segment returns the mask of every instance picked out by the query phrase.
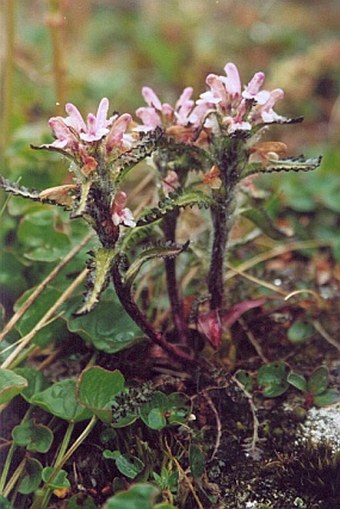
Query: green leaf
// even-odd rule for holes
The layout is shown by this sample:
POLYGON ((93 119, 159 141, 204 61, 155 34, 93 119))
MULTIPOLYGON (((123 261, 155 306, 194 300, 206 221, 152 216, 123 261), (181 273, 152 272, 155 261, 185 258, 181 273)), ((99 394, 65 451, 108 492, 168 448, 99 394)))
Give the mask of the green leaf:
POLYGON ((28 381, 23 377, 8 369, 0 368, 0 404, 6 403, 22 392, 28 385, 28 381))
POLYGON ((97 509, 98 507, 94 502, 93 498, 89 495, 83 492, 80 492, 69 499, 66 509, 97 509))
POLYGON ((157 206, 151 209, 144 211, 137 222, 137 227, 150 224, 161 219, 169 213, 182 208, 195 206, 208 208, 211 204, 211 198, 201 191, 188 189, 180 192, 169 193, 169 196, 160 201, 157 206))
POLYGON ((78 422, 92 418, 93 413, 79 404, 76 398, 76 383, 74 379, 65 379, 55 383, 47 389, 37 394, 31 399, 31 403, 36 405, 42 408, 48 412, 60 418, 70 422, 78 422))
POLYGON ((21 393, 21 395, 27 402, 31 402, 31 399, 35 394, 44 390, 48 387, 48 383, 46 379, 42 373, 34 368, 25 367, 23 368, 15 368, 14 372, 23 377, 28 381, 28 387, 24 389, 21 393))
POLYGON ((268 214, 264 209, 258 208, 248 208, 241 211, 241 215, 249 220, 259 228, 266 235, 271 238, 275 240, 279 240, 286 239, 287 235, 276 227, 268 214))
POLYGON ((51 430, 46 426, 41 424, 37 424, 32 421, 27 421, 23 423, 14 427, 12 431, 12 436, 14 441, 18 446, 25 447, 29 451, 34 452, 45 453, 49 450, 54 438, 51 430))
POLYGON ((161 410, 158 408, 154 408, 152 409, 151 409, 147 416, 147 418, 143 420, 147 425, 149 427, 152 429, 158 430, 162 429, 166 426, 167 422, 165 417, 161 410))
POLYGON ((90 312, 97 304, 102 293, 108 286, 110 279, 110 271, 117 252, 113 249, 108 249, 100 248, 95 253, 91 253, 92 256, 87 265, 89 270, 86 283, 87 289, 84 299, 84 303, 80 309, 76 312, 76 316, 90 312))
POLYGON ((152 396, 151 400, 140 407, 139 414, 144 423, 152 429, 162 429, 167 425, 181 424, 185 422, 190 411, 190 406, 188 398, 184 395, 180 393, 173 393, 169 395, 156 391, 152 396))
POLYGON ((72 313, 78 305, 78 299, 73 300, 66 311, 66 315, 67 325, 70 331, 76 333, 86 341, 91 342, 96 349, 109 353, 115 353, 132 346, 142 339, 143 333, 128 315, 119 302, 117 297, 114 291, 107 291, 105 296, 96 308, 89 314, 75 318, 71 318, 72 313))
POLYGON ((138 458, 132 455, 128 454, 119 454, 115 460, 116 467, 121 473, 130 479, 134 479, 142 472, 145 467, 144 463, 138 458))
POLYGON ((141 418, 146 425, 152 429, 163 429, 166 425, 165 412, 168 406, 168 402, 167 395, 159 391, 155 391, 152 396, 151 400, 140 407, 139 412, 141 418))
POLYGON ((100 367, 94 366, 83 371, 80 376, 77 387, 77 397, 79 402, 87 408, 89 409, 103 421, 108 423, 112 421, 112 402, 113 398, 123 391, 125 381, 123 376, 120 371, 116 370, 112 372, 100 367))
POLYGON ((301 343, 312 337, 315 332, 315 328, 310 322, 301 320, 295 320, 290 327, 287 332, 288 339, 293 343, 301 343))
POLYGON ((113 497, 108 500, 102 509, 154 509, 154 501, 156 497, 159 493, 159 489, 153 485, 148 483, 139 483, 132 486, 129 490, 119 493, 113 497))
POLYGON ((329 376, 327 368, 322 366, 314 370, 309 379, 307 385, 309 393, 310 391, 314 395, 319 395, 324 392, 327 388, 329 383, 329 376))
POLYGON ((306 159, 302 156, 294 158, 290 158, 278 160, 271 160, 264 166, 260 163, 253 163, 248 165, 245 170, 242 174, 242 179, 250 175, 258 173, 267 173, 285 171, 293 171, 297 172, 302 171, 306 172, 315 170, 320 166, 322 157, 306 159))
POLYGON ((1 495, 0 496, 0 509, 14 509, 10 502, 7 499, 7 498, 1 495))
POLYGON ((252 391, 253 387, 253 381, 249 373, 242 369, 237 371, 235 377, 236 375, 237 380, 243 385, 245 390, 249 392, 250 391, 252 391))
POLYGON ((45 467, 42 472, 42 480, 46 483, 48 487, 54 490, 55 489, 69 488, 71 485, 67 477, 67 472, 64 470, 57 471, 54 467, 45 467))
POLYGON ((308 392, 307 383, 305 377, 299 374, 292 372, 290 372, 287 377, 287 382, 291 385, 300 390, 304 392, 308 392))
POLYGON ((178 256, 182 252, 188 247, 188 243, 184 244, 169 243, 165 243, 162 245, 154 246, 146 249, 141 253, 137 257, 126 272, 124 279, 126 285, 131 286, 134 280, 142 266, 146 261, 156 258, 172 258, 178 256))
POLYGON ((25 247, 25 257, 29 259, 50 262, 59 260, 69 251, 71 242, 68 236, 60 226, 62 217, 61 214, 54 209, 43 208, 42 210, 34 210, 30 211, 24 216, 19 225, 17 232, 18 239, 25 247))
MULTIPOLYGON (((35 301, 34 305, 30 306, 24 315, 17 324, 16 328, 20 333, 23 336, 30 332, 32 329, 57 300, 60 296, 61 291, 51 287, 47 287, 41 297, 35 301)), ((36 334, 33 341, 37 346, 45 346, 55 340, 56 338, 65 336, 67 332, 64 321, 57 319, 59 320, 54 320, 36 334)), ((34 290, 34 288, 31 288, 26 292, 16 301, 14 310, 17 310, 27 299, 34 290)))
POLYGON ((313 401, 315 405, 321 407, 326 406, 337 403, 340 401, 340 396, 339 392, 335 389, 329 389, 324 392, 313 397, 313 401))
POLYGON ((177 509, 176 507, 171 504, 167 503, 159 503, 161 504, 156 504, 154 507, 154 509, 177 509))
POLYGON ((80 186, 80 196, 78 200, 76 200, 74 209, 72 212, 70 217, 73 218, 81 217, 86 211, 89 195, 90 189, 91 191, 92 181, 90 180, 85 181, 87 182, 83 182, 80 186))
POLYGON ((193 444, 192 444, 189 449, 189 461, 191 472, 194 478, 196 479, 200 478, 203 474, 205 469, 205 457, 202 451, 197 445, 193 444))
POLYGON ((27 494, 34 493, 38 488, 40 484, 42 477, 42 470, 43 468, 41 464, 37 459, 33 458, 28 458, 25 464, 24 475, 19 484, 18 492, 22 494, 27 494))
POLYGON ((270 398, 279 396, 283 394, 288 389, 287 376, 287 369, 286 365, 282 362, 278 362, 274 363, 270 363, 263 366, 259 369, 257 376, 258 383, 260 387, 264 387, 262 391, 264 396, 270 398))
POLYGON ((111 423, 112 427, 117 429, 122 428, 129 426, 135 422, 137 420, 138 416, 139 415, 133 414, 127 414, 127 415, 121 418, 116 421, 111 423))

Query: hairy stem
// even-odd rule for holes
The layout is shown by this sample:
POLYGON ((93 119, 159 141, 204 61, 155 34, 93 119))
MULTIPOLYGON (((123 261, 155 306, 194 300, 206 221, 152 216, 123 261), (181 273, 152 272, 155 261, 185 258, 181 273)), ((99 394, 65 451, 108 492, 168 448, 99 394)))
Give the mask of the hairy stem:
POLYGON ((126 288, 122 279, 119 268, 119 261, 116 261, 111 272, 116 293, 124 309, 145 334, 150 338, 150 340, 159 346, 172 357, 183 362, 189 362, 194 365, 197 361, 189 354, 181 349, 170 343, 168 343, 162 334, 156 331, 152 325, 141 311, 132 296, 130 288, 126 288))
MULTIPOLYGON (((176 273, 176 258, 167 258, 164 260, 165 264, 167 289, 170 302, 174 327, 177 338, 178 337, 179 341, 185 343, 186 337, 186 330, 183 312, 183 308, 179 292, 176 273)), ((162 225, 164 235, 167 241, 176 242, 176 230, 177 220, 179 213, 176 211, 164 218, 162 225)))
POLYGON ((236 139, 229 139, 226 145, 216 142, 215 151, 215 159, 221 181, 221 188, 213 190, 213 198, 214 202, 211 208, 212 221, 214 233, 212 248, 209 274, 208 279, 208 288, 211 296, 210 305, 211 309, 219 309, 222 307, 224 298, 224 278, 225 266, 224 262, 228 239, 231 226, 231 222, 234 204, 234 198, 235 188, 240 178, 246 157, 242 143, 236 139))
POLYGON ((224 295, 224 260, 225 254, 229 231, 228 226, 228 215, 229 211, 228 202, 224 203, 220 200, 215 202, 215 203, 211 210, 214 235, 211 256, 210 268, 208 280, 208 289, 211 296, 210 305, 212 309, 218 309, 222 306, 224 295))

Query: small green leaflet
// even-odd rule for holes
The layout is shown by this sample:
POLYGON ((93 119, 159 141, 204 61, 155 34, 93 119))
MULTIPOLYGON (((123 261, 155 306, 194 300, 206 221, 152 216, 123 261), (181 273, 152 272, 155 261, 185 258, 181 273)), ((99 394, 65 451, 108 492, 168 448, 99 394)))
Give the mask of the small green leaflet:
POLYGON ((297 172, 302 171, 306 172, 315 170, 320 166, 322 158, 321 156, 314 158, 304 159, 303 155, 296 158, 290 158, 278 160, 270 160, 267 165, 263 166, 261 163, 254 163, 247 165, 247 166, 242 174, 242 178, 245 178, 250 175, 254 174, 263 173, 267 173, 285 171, 293 171, 297 172))
POLYGON ((156 258, 171 258, 177 256, 187 248, 190 242, 183 244, 169 243, 165 243, 162 245, 154 246, 144 250, 138 257, 130 266, 125 275, 124 281, 126 285, 131 286, 134 280, 142 266, 146 261, 156 258))
POLYGON ((95 307, 99 300, 101 293, 105 290, 109 283, 110 273, 114 259, 116 255, 116 251, 112 249, 99 248, 95 253, 91 253, 92 257, 88 263, 89 272, 86 285, 87 289, 84 299, 84 304, 76 313, 76 315, 81 315, 90 312, 95 307))

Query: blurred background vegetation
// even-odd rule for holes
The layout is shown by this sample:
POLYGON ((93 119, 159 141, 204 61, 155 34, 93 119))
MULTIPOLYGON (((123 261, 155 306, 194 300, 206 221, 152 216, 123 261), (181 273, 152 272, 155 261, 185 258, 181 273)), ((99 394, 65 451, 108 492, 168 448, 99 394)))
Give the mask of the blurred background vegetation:
MULTIPOLYGON (((239 67, 243 82, 247 83, 256 71, 263 70, 266 74, 265 88, 284 88, 286 99, 276 107, 277 112, 291 117, 304 115, 305 123, 294 126, 283 126, 273 129, 271 138, 287 142, 290 154, 312 156, 323 154, 323 166, 312 175, 282 175, 265 177, 263 185, 274 191, 269 209, 274 215, 283 210, 304 214, 294 225, 301 238, 333 239, 333 256, 340 261, 339 213, 340 209, 340 37, 340 3, 336 0, 195 0, 3 0, 4 24, 1 30, 2 89, 1 100, 1 173, 28 186, 40 189, 59 184, 68 178, 67 165, 58 155, 33 151, 29 145, 52 140, 46 121, 54 114, 64 115, 64 104, 69 101, 75 103, 84 114, 95 110, 103 95, 109 98, 112 111, 132 112, 144 103, 140 91, 143 85, 153 86, 164 102, 174 102, 185 86, 193 85, 196 97, 205 89, 204 78, 210 71, 222 75, 225 62, 232 61, 239 67)), ((11 287, 16 278, 16 289, 27 287, 19 271, 26 250, 40 244, 36 239, 41 225, 32 230, 27 213, 33 205, 11 197, 8 216, 2 215, 2 238, 6 244, 2 282, 11 287), (19 240, 12 241, 19 231, 19 240)), ((49 216, 47 223, 55 222, 55 217, 49 216)), ((57 233, 68 236, 66 232, 56 228, 57 233)))

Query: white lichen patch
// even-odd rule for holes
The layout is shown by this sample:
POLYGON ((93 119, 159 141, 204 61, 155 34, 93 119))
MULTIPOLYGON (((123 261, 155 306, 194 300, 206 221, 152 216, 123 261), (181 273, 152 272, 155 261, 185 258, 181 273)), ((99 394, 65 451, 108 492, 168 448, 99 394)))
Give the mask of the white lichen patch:
POLYGON ((340 403, 335 404, 327 407, 318 408, 314 407, 309 410, 307 414, 307 418, 301 428, 301 438, 305 440, 310 440, 314 443, 317 444, 323 441, 327 441, 333 448, 335 453, 336 452, 340 451, 340 403))

